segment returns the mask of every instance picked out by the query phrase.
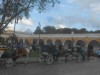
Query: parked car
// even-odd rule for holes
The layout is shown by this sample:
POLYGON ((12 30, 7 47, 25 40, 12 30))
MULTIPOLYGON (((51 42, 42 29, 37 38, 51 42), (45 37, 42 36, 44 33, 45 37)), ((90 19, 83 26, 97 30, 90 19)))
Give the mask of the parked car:
POLYGON ((100 59, 100 49, 98 49, 95 53, 97 57, 99 57, 100 59))

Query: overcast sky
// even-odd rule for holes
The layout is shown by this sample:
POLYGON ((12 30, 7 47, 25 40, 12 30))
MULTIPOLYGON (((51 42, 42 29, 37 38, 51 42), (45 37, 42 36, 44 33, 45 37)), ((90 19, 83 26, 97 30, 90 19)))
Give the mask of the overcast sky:
MULTIPOLYGON (((29 29, 33 32, 36 28, 38 26, 38 22, 40 22, 41 26, 42 29, 45 26, 55 26, 57 28, 65 28, 63 27, 70 28, 76 28, 78 29, 85 28, 90 31, 90 30, 94 31, 95 30, 100 30, 100 0, 60 0, 60 4, 56 4, 55 7, 51 8, 53 7, 46 7, 46 10, 42 12, 44 13, 38 13, 38 11, 36 10, 32 10, 34 11, 30 13, 30 17, 29 19, 23 18, 23 20, 18 22, 20 23, 16 25, 16 30, 19 31, 24 31, 28 29, 29 29)), ((11 30, 12 29, 13 29, 13 23, 9 25, 11 30)))

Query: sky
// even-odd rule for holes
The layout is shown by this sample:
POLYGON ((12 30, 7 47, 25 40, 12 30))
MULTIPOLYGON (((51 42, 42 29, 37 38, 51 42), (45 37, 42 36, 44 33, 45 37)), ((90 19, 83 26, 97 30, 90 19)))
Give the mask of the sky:
MULTIPOLYGON (((34 10, 30 12, 30 18, 28 19, 24 18, 16 24, 16 31, 21 31, 25 32, 26 30, 30 30, 30 32, 34 32, 37 26, 39 26, 39 21, 42 29, 43 27, 48 26, 55 26, 57 28, 76 28, 78 29, 85 28, 89 31, 100 30, 100 0, 60 0, 60 4, 56 4, 54 7, 50 6, 47 6, 45 10, 41 13, 40 13, 36 10, 34 8, 34 10)), ((13 29, 12 30, 14 29, 14 24, 12 23, 10 24, 9 25, 9 29, 13 29)))

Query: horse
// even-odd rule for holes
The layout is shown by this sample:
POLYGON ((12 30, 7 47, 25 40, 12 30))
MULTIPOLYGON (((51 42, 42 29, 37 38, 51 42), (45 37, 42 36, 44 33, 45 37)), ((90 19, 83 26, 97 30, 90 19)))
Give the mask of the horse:
POLYGON ((13 60, 15 63, 17 59, 21 57, 26 57, 26 59, 24 63, 27 64, 28 62, 29 55, 31 51, 32 47, 31 49, 31 46, 27 47, 16 48, 15 46, 13 56, 13 60))

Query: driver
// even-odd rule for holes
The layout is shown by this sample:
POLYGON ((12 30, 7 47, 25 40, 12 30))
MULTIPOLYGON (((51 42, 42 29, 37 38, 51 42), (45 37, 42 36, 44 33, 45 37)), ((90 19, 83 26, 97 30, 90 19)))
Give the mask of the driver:
POLYGON ((21 48, 23 48, 21 44, 19 43, 17 43, 15 47, 18 49, 21 48))

